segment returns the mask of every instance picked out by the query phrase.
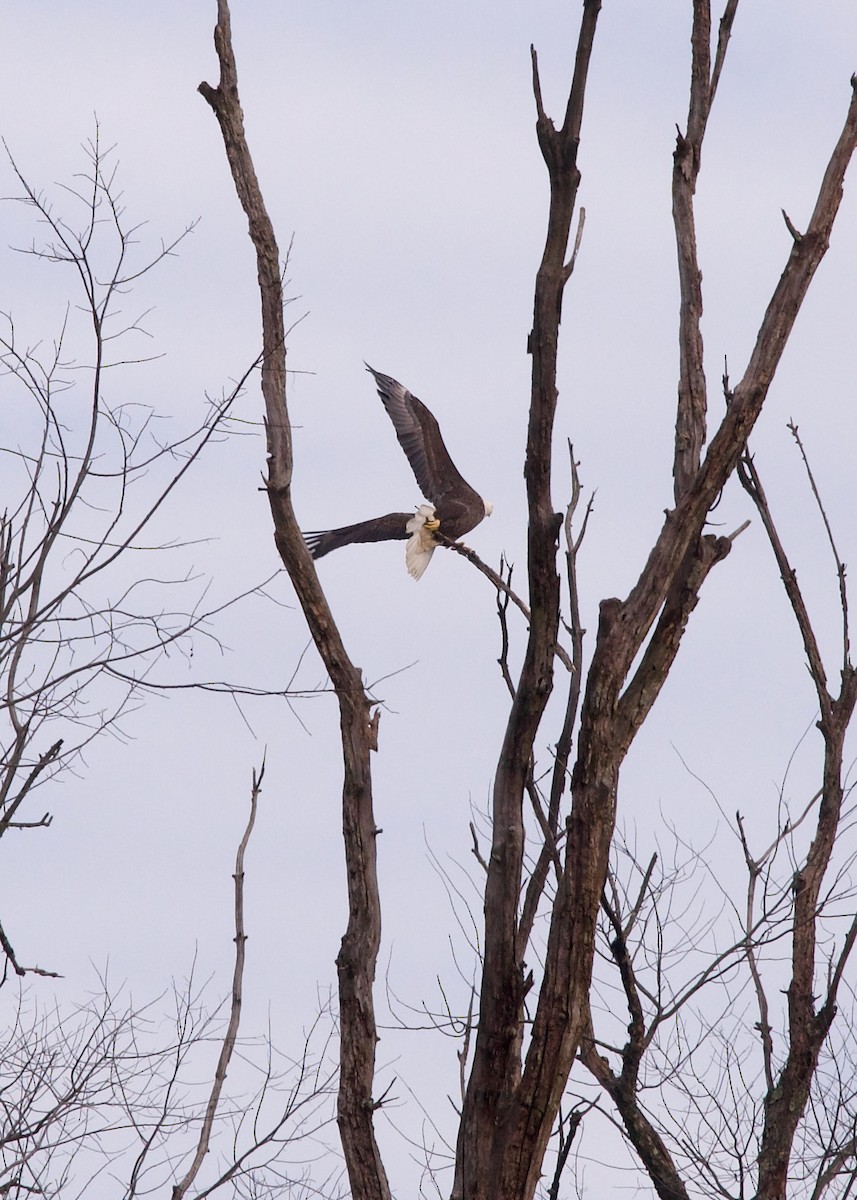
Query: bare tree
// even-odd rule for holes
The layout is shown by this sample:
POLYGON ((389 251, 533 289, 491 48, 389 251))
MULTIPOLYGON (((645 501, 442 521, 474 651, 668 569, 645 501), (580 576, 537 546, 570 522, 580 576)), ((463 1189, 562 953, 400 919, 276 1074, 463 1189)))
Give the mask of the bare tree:
MULTIPOLYGON (((206 584, 184 565, 172 570, 164 561, 187 549, 179 543, 152 544, 147 534, 187 472, 214 436, 223 435, 229 411, 249 372, 219 402, 211 404, 200 426, 177 437, 164 437, 161 416, 153 406, 124 401, 119 369, 145 360, 133 350, 145 335, 142 316, 129 319, 122 311, 133 284, 173 254, 191 227, 144 258, 138 228, 125 217, 110 151, 103 150, 97 134, 86 148, 86 168, 62 194, 72 211, 65 216, 45 194, 34 189, 11 161, 20 187, 18 201, 33 211, 45 236, 21 251, 73 275, 76 286, 63 325, 49 349, 21 338, 11 314, 3 315, 0 357, 17 420, 8 424, 3 452, 5 509, 0 515, 0 710, 3 722, 0 780, 0 834, 50 825, 49 811, 33 810, 37 794, 62 770, 74 765, 96 737, 121 730, 121 718, 138 704, 144 689, 158 683, 151 672, 171 654, 189 655, 193 637, 215 639, 211 621, 217 610, 206 604, 206 584)), ((12 935, 0 926, 5 971, 27 972, 15 952, 12 935)))
MULTIPOLYGON (((773 530, 747 445, 837 216, 845 173, 857 144, 857 99, 853 96, 804 232, 785 219, 793 242, 739 383, 726 386, 725 414, 710 426, 701 334, 702 298, 693 205, 707 123, 721 80, 738 0, 728 0, 715 37, 708 0, 693 0, 689 112, 674 151, 673 206, 680 284, 678 403, 673 461, 674 502, 628 597, 604 599, 588 672, 582 680, 576 571, 578 483, 566 523, 568 606, 563 603, 556 548, 564 523, 551 494, 552 443, 557 402, 557 358, 563 295, 576 263, 571 241, 580 179, 578 164, 588 69, 597 29, 600 0, 586 0, 563 124, 558 129, 544 109, 536 52, 532 57, 538 140, 551 186, 544 252, 536 275, 533 325, 529 336, 532 376, 525 468, 528 507, 527 642, 517 682, 506 673, 512 700, 493 787, 490 854, 474 848, 485 870, 483 958, 477 1011, 462 1019, 466 1080, 455 1148, 454 1200, 529 1200, 539 1189, 551 1137, 561 1145, 550 1194, 555 1196, 582 1115, 562 1108, 578 1056, 607 1093, 642 1168, 662 1197, 684 1197, 692 1186, 723 1195, 782 1196, 829 1035, 855 931, 849 922, 824 967, 817 940, 833 853, 843 822, 843 746, 857 691, 845 633, 840 692, 831 692, 809 620, 773 530), (820 707, 825 756, 813 840, 789 877, 766 890, 761 914, 755 889, 790 828, 778 831, 773 850, 761 855, 743 843, 751 890, 740 927, 727 950, 701 965, 688 983, 655 986, 641 978, 638 946, 662 926, 657 909, 668 883, 647 867, 623 886, 610 868, 621 767, 672 668, 707 575, 726 558, 739 531, 718 537, 704 531, 722 489, 743 461, 744 478, 768 530, 801 633, 820 707), (679 1134, 669 1146, 664 1123, 652 1119, 642 1102, 643 1070, 663 1030, 713 981, 744 972, 757 997, 764 1086, 756 1103, 738 1095, 739 1070, 726 1026, 720 1025, 719 1079, 705 1091, 714 1150, 679 1134), (613 1062, 600 1054, 591 990, 600 920, 605 920, 610 953, 629 1018, 628 1040, 613 1062), (565 717, 544 802, 534 772, 537 739, 553 686, 558 640, 565 625, 573 638, 565 717), (759 955, 772 938, 789 938, 792 950, 785 1029, 775 1051, 759 955), (542 841, 531 870, 526 866, 527 804, 534 806, 542 841), (732 1138, 732 1182, 726 1183, 715 1157, 732 1138), (532 937, 537 911, 549 917, 546 944, 532 937)), ((262 382, 268 443, 267 488, 275 541, 338 699, 344 771, 343 817, 350 917, 339 956, 340 1068, 338 1120, 353 1197, 383 1200, 391 1195, 372 1120, 383 1101, 372 1094, 377 1027, 372 993, 381 928, 369 755, 377 748, 377 715, 343 643, 297 524, 291 500, 292 450, 287 409, 281 260, 243 128, 227 0, 219 0, 215 41, 220 67, 219 84, 199 86, 219 121, 234 184, 249 222, 261 291, 263 342, 262 382)), ((817 1187, 829 1186, 851 1159, 854 1132, 846 1120, 831 1120, 818 1153, 817 1187)), ((682 1048, 673 1060, 661 1050, 663 1083, 696 1097, 693 1055, 682 1048)), ((713 1023, 690 1039, 710 1049, 718 1037, 713 1023)), ((844 569, 837 558, 847 630, 844 569)), ((652 968, 661 980, 662 955, 652 968)))

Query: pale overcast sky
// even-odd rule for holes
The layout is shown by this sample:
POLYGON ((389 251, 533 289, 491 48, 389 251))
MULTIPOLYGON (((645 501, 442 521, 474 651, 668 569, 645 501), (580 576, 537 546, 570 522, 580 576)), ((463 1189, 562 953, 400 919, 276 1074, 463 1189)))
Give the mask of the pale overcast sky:
MULTIPOLYGON (((297 325, 290 339, 296 511, 307 529, 325 528, 416 505, 422 500, 362 361, 403 381, 435 412, 460 471, 494 506, 494 515, 466 540, 492 565, 504 551, 524 580, 525 518, 522 474, 533 280, 545 232, 546 175, 535 143, 529 45, 538 47, 547 109, 561 119, 580 5, 541 3, 233 0, 233 30, 248 137, 283 251, 294 238, 287 283, 297 325)), ((330 698, 246 703, 188 695, 152 700, 123 723, 124 738, 93 745, 79 771, 37 802, 55 815, 52 828, 2 840, 0 913, 23 958, 62 972, 61 997, 81 996, 105 962, 144 999, 187 972, 194 954, 218 996, 229 989, 231 873, 253 768, 268 754, 257 836, 248 853, 248 1033, 270 1017, 286 1049, 330 986, 345 916, 335 702, 330 698)), ((260 347, 254 261, 214 118, 195 87, 216 79, 213 0, 53 4, 15 0, 3 7, 0 130, 26 179, 48 191, 84 167, 80 146, 98 129, 115 154, 128 217, 153 248, 199 218, 192 236, 129 299, 163 358, 109 378, 110 396, 154 405, 183 429, 251 362, 260 347)), ((554 503, 566 499, 565 438, 573 439, 585 488, 598 494, 580 569, 585 625, 594 630, 599 599, 628 592, 670 502, 678 298, 669 191, 675 128, 686 121, 690 0, 606 0, 598 30, 580 152, 587 228, 564 306, 554 503)), ((458 1003, 465 994, 450 948, 468 958, 431 856, 463 882, 471 867, 468 820, 485 806, 506 713, 492 591, 461 558, 439 552, 419 585, 405 575, 402 544, 344 548, 318 565, 351 654, 385 702, 375 771, 385 932, 378 992, 385 1024, 384 976, 403 1005, 438 1004, 437 976, 458 1003)), ((857 57, 857 13, 852 0, 750 0, 740 9, 704 152, 698 210, 707 364, 715 420, 724 358, 737 381, 791 244, 780 210, 803 228, 847 108, 857 57)), ((816 708, 800 648, 757 520, 707 583, 675 672, 626 766, 620 819, 648 854, 658 815, 691 820, 684 834, 706 842, 723 826, 709 787, 729 814, 741 807, 761 837, 776 818, 777 785, 816 708)), ((854 462, 857 439, 857 184, 853 169, 837 226, 752 445, 831 654, 837 638, 835 575, 785 422, 799 422, 848 563, 855 560, 854 462)), ((166 539, 204 539, 175 570, 207 573, 217 602, 278 569, 260 481, 265 447, 257 435, 217 445, 183 485, 157 531, 166 539)), ((162 677, 185 682, 205 672, 249 684, 286 687, 309 638, 296 608, 251 603, 217 628, 229 652, 164 666, 162 677)), ((73 287, 70 277, 11 251, 36 233, 23 210, 6 204, 0 248, 1 302, 31 343, 54 338, 73 287)), ((396 1075, 403 1103, 391 1119, 413 1137, 423 1119, 405 1090, 426 1083, 425 1107, 447 1125, 457 1069, 454 1043, 383 1033, 378 1092, 396 1075)), ((399 1195, 416 1194, 406 1146, 381 1124, 399 1195)), ((727 533, 752 514, 740 488, 730 486, 715 516, 727 533)), ((794 801, 813 789, 819 747, 810 736, 795 768, 794 801)), ((239 408, 242 419, 257 422, 262 408, 254 380, 239 408)), ((296 683, 317 687, 321 669, 308 654, 296 683)), ((19 398, 3 380, 3 423, 19 398)), ((3 163, 3 195, 17 186, 3 163)))

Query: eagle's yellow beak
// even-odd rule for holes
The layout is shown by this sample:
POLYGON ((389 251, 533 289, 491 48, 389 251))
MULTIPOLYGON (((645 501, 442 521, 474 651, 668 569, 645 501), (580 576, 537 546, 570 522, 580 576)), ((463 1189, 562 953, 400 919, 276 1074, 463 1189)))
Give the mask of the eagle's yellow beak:
POLYGON ((440 528, 440 521, 435 517, 425 521, 425 528, 430 531, 435 531, 440 528))

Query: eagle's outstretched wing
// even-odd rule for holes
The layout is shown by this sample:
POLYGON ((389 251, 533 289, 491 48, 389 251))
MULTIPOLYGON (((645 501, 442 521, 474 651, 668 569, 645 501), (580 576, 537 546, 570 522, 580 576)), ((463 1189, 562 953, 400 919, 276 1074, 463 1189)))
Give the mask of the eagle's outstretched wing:
POLYGON ((405 526, 413 519, 414 513, 392 513, 378 518, 331 530, 303 533, 304 540, 313 558, 317 559, 338 548, 353 543, 364 543, 388 540, 403 540, 412 536, 405 526))
POLYGON ((451 537, 457 538, 476 526, 486 515, 486 506, 479 494, 465 481, 453 462, 445 446, 437 420, 423 403, 393 378, 378 372, 366 364, 376 383, 380 396, 423 494, 436 508, 442 531, 451 537))

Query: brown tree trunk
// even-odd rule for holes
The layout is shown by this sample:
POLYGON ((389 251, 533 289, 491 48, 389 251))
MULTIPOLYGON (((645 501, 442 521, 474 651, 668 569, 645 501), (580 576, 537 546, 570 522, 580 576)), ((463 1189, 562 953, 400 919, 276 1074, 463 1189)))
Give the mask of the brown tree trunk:
POLYGON ((580 175, 577 163, 586 81, 601 0, 586 0, 571 90, 563 127, 557 130, 543 108, 536 55, 532 56, 538 139, 550 175, 551 197, 546 242, 536 281, 533 326, 528 345, 532 360, 532 387, 525 466, 528 506, 528 572, 531 618, 526 654, 507 725, 494 782, 492 846, 485 892, 485 946, 478 1029, 458 1139, 453 1197, 477 1200, 483 1197, 524 1197, 533 1194, 529 1184, 507 1178, 509 1156, 535 1164, 536 1178, 545 1147, 538 1143, 510 1145, 507 1113, 520 1081, 520 1036, 525 983, 518 945, 518 915, 524 837, 523 801, 535 739, 553 684, 553 665, 559 622, 560 592, 555 553, 562 520, 553 507, 550 484, 553 428, 557 400, 556 371, 563 289, 572 269, 566 258, 580 175))
POLYGON ((239 97, 227 0, 218 0, 218 19, 214 38, 220 64, 220 80, 216 89, 203 82, 199 89, 218 117, 237 194, 244 209, 256 255, 261 298, 263 335, 262 378, 268 450, 267 490, 273 521, 275 542, 339 701, 344 775, 342 802, 349 905, 348 924, 337 960, 340 1006, 340 1074, 338 1120, 353 1197, 359 1200, 389 1200, 389 1187, 374 1135, 373 1079, 377 1036, 372 991, 381 932, 381 914, 376 865, 376 831, 372 799, 370 753, 376 746, 377 722, 372 719, 360 672, 350 661, 296 521, 291 501, 292 449, 286 397, 285 344, 280 257, 274 230, 266 209, 246 139, 239 97))

